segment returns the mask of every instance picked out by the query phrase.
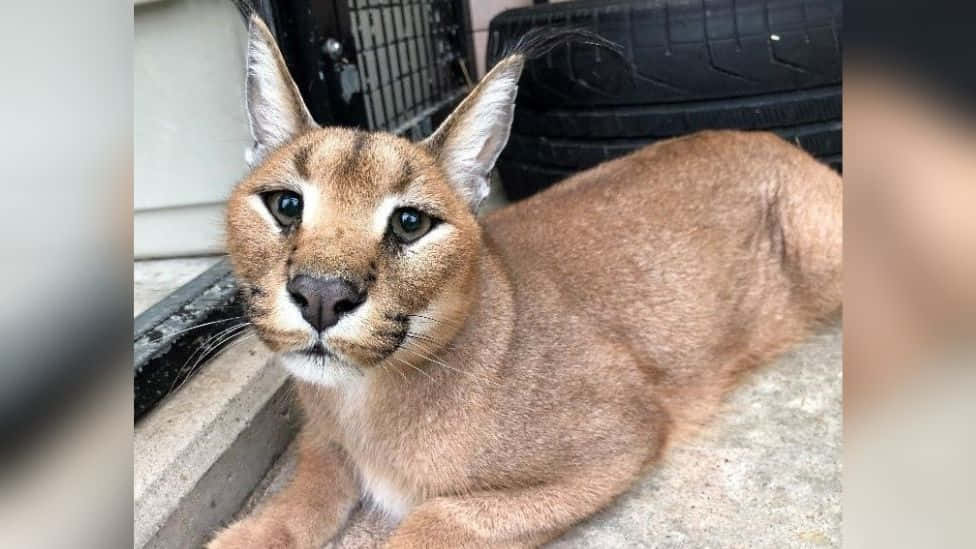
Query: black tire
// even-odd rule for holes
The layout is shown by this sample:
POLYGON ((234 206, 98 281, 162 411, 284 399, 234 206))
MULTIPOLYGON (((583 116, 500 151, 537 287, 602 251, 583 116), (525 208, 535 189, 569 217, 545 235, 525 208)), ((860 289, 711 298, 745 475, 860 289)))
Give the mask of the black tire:
POLYGON ((517 161, 501 158, 496 165, 506 197, 509 201, 517 201, 532 195, 573 174, 574 170, 563 168, 546 167, 521 163, 517 161))
POLYGON ((497 165, 509 199, 522 199, 572 174, 656 141, 707 129, 769 130, 779 134, 841 172, 842 75, 839 37, 842 20, 842 0, 585 0, 506 11, 491 20, 488 49, 489 64, 531 28, 541 26, 568 26, 588 29, 622 46, 622 57, 587 45, 565 45, 527 64, 520 81, 512 135, 497 165))
POLYGON ((842 0, 703 0, 696 2, 669 0, 586 0, 510 10, 496 16, 489 26, 489 65, 530 28, 546 25, 584 27, 623 46, 622 58, 595 47, 569 44, 559 47, 540 59, 528 63, 519 84, 519 103, 544 108, 643 105, 734 97, 809 89, 841 82, 840 30, 842 21, 842 0))
POLYGON ((612 108, 576 109, 561 108, 542 110, 518 104, 512 130, 521 135, 556 136, 570 138, 671 137, 705 129, 768 129, 841 119, 842 111, 841 85, 820 88, 736 98, 654 105, 642 105, 612 108))
MULTIPOLYGON (((633 138, 590 140, 550 138, 535 136, 525 136, 513 132, 503 154, 506 161, 510 159, 519 163, 560 168, 576 171, 592 167, 602 162, 616 158, 656 141, 660 138, 633 138)), ((841 122, 836 121, 797 126, 772 130, 777 134, 817 157, 833 156, 841 153, 842 139, 841 122)))

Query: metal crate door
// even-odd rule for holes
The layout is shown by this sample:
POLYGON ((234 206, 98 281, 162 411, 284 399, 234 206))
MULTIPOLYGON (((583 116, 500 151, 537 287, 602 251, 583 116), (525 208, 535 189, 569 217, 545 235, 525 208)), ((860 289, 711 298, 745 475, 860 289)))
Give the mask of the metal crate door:
POLYGON ((433 124, 462 97, 467 88, 472 72, 469 16, 466 0, 340 0, 327 2, 303 0, 274 3, 274 23, 285 57, 312 114, 320 123, 386 131, 418 137, 429 133, 433 124))

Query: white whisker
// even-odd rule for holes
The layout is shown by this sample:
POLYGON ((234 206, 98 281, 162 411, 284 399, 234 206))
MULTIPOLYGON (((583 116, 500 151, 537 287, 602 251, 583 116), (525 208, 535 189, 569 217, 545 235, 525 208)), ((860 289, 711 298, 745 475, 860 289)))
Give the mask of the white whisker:
POLYGON ((404 349, 413 353, 435 364, 457 373, 467 375, 477 379, 498 385, 498 382, 489 378, 465 371, 452 367, 436 358, 428 355, 420 351, 430 352, 430 350, 414 342, 404 341, 404 349), (411 347, 406 346, 408 343, 419 348, 419 351, 411 347))
POLYGON ((217 348, 227 341, 234 338, 246 329, 251 323, 247 322, 238 324, 222 330, 216 334, 210 337, 199 347, 193 351, 178 371, 173 380, 170 390, 173 390, 177 383, 182 384, 181 377, 185 378, 190 376, 186 373, 195 371, 197 365, 201 363, 213 349, 217 348), (187 371, 187 367, 194 358, 196 356, 196 360, 191 367, 187 371))
POLYGON ((211 325, 230 321, 240 319, 245 317, 242 315, 223 319, 217 320, 195 325, 191 327, 169 334, 170 337, 178 335, 187 332, 200 328, 211 325))
POLYGON ((394 356, 393 358, 399 362, 413 369, 422 374, 432 381, 433 379, 430 375, 419 368, 410 363, 399 358, 394 356))

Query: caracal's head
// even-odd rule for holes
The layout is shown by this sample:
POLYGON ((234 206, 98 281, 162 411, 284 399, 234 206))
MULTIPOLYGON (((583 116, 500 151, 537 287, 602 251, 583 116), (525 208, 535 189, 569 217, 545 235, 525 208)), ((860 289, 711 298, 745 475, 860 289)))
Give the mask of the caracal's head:
POLYGON ((479 204, 488 194, 488 175, 508 138, 523 56, 517 55, 501 60, 430 138, 417 144, 389 134, 317 126, 303 102, 270 32, 259 18, 251 16, 247 60, 246 99, 254 145, 248 154, 253 170, 234 190, 228 202, 227 247, 250 319, 258 333, 292 373, 307 381, 329 385, 387 363, 400 370, 439 349, 456 334, 472 304, 482 236, 475 215, 479 204))

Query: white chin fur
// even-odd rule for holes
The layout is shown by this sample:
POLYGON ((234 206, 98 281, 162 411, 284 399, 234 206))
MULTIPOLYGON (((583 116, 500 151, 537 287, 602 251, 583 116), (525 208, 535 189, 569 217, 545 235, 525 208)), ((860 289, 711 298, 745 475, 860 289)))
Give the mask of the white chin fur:
POLYGON ((286 353, 278 355, 277 360, 286 370, 301 381, 323 386, 333 387, 350 383, 362 378, 363 374, 354 367, 334 359, 323 357, 311 357, 296 353, 286 353))

